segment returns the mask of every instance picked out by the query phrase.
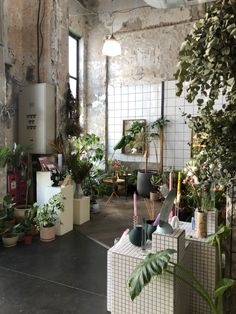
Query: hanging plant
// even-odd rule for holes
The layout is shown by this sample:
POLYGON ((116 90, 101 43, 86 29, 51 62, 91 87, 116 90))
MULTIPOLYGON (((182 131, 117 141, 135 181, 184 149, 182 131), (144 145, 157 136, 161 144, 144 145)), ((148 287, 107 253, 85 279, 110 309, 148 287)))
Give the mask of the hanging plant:
POLYGON ((205 16, 194 25, 193 29, 181 46, 175 77, 177 81, 177 96, 181 96, 186 84, 186 100, 191 103, 196 101, 198 107, 199 117, 193 120, 191 115, 186 115, 190 120, 190 126, 199 137, 199 143, 205 146, 202 151, 207 157, 208 166, 213 165, 217 165, 220 175, 235 175, 236 171, 236 106, 235 108, 236 97, 236 0, 217 0, 208 6, 205 16), (221 109, 216 109, 215 104, 221 93, 225 96, 225 101, 221 109), (201 138, 202 133, 207 134, 207 137, 201 138))

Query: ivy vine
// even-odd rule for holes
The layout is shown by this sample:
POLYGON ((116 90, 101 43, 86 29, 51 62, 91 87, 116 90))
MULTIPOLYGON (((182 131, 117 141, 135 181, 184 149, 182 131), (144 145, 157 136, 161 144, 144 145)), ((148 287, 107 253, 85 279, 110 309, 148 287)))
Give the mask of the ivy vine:
POLYGON ((199 139, 205 147, 201 153, 205 154, 208 166, 214 168, 213 164, 222 175, 235 175, 236 171, 236 0, 217 0, 208 6, 205 16, 195 23, 194 27, 181 46, 175 77, 177 81, 177 96, 182 95, 184 88, 186 91, 186 100, 191 103, 195 101, 198 106, 199 117, 193 120, 191 115, 186 115, 190 120, 190 125, 197 134, 199 134, 199 139), (216 102, 221 94, 223 94, 224 103, 220 109, 216 107, 216 102), (202 133, 207 134, 207 137, 201 138, 202 133))

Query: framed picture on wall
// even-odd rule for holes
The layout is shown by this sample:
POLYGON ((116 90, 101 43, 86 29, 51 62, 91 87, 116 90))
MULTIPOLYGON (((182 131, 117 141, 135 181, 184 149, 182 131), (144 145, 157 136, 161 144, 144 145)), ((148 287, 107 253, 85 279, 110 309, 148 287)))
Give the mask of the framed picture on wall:
POLYGON ((143 155, 145 150, 145 134, 146 120, 144 119, 132 119, 128 120, 123 120, 123 135, 133 135, 135 132, 134 140, 132 140, 122 149, 122 153, 125 154, 139 155, 143 155), (141 130, 139 131, 137 133, 137 130, 141 130))

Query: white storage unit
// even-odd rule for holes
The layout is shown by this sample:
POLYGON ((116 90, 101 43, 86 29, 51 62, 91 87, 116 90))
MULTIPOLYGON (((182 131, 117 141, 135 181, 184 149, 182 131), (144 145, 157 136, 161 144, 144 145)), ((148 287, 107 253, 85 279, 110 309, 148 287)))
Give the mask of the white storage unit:
POLYGON ((30 153, 39 154, 46 154, 51 153, 51 147, 49 143, 55 139, 55 86, 45 83, 39 83, 23 87, 19 95, 19 112, 18 114, 19 142, 23 147, 28 148, 30 153))

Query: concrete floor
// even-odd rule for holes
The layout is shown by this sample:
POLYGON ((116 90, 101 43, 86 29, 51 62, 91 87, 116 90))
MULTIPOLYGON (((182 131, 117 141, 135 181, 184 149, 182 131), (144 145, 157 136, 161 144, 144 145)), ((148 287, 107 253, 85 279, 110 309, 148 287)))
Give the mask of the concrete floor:
MULTIPOLYGON (((120 237, 127 228, 131 229, 133 224, 133 200, 132 196, 128 195, 128 197, 122 196, 119 198, 114 197, 111 202, 106 206, 107 197, 103 199, 98 201, 100 205, 100 213, 95 214, 91 214, 91 220, 75 228, 80 231, 80 232, 104 245, 108 248, 113 246, 115 237, 120 237)), ((142 197, 137 196, 137 208, 139 219, 139 223, 141 223, 143 218, 149 219, 145 203, 142 197)), ((160 201, 155 203, 156 212, 159 212, 161 205, 160 201)))
POLYGON ((37 237, 32 245, 28 246, 21 244, 13 248, 5 248, 0 245, 0 314, 14 314, 18 313, 31 314, 78 314, 102 314, 107 313, 106 308, 106 264, 107 250, 102 246, 82 235, 78 231, 74 231, 57 238, 54 242, 48 243, 41 243, 37 237))
MULTIPOLYGON (((114 198, 106 208, 105 204, 107 199, 100 200, 101 212, 97 214, 91 214, 91 220, 80 226, 75 226, 75 230, 61 237, 57 237, 55 241, 48 243, 41 243, 38 237, 34 238, 33 244, 29 246, 20 243, 15 248, 4 248, 0 243, 0 314, 14 314, 18 313, 31 314, 107 314, 106 308, 107 280, 107 247, 113 246, 114 238, 120 237, 126 228, 132 228, 133 212, 133 201, 131 195, 127 199, 124 197, 114 198)), ((148 217, 143 198, 138 198, 138 213, 141 221, 142 217, 148 217)))

